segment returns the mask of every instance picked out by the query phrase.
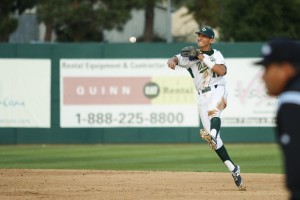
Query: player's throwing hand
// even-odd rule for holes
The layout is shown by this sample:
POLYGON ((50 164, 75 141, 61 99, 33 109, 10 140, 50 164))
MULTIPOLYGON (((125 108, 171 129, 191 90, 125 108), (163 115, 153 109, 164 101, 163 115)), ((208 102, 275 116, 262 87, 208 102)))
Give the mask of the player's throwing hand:
POLYGON ((171 58, 170 58, 167 63, 168 67, 174 70, 175 70, 176 65, 178 64, 178 60, 176 56, 175 56, 171 58))

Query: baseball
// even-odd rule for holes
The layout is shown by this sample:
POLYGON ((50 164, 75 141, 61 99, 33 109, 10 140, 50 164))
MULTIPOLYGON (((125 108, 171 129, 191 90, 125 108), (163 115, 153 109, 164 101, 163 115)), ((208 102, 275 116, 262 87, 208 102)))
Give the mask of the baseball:
POLYGON ((136 41, 136 37, 130 37, 129 40, 131 43, 135 43, 136 41))

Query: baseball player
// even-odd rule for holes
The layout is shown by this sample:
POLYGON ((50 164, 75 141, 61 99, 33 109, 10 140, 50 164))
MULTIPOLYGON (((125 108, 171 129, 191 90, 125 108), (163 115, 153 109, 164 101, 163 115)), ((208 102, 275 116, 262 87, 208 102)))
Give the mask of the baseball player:
POLYGON ((227 72, 227 69, 224 58, 220 51, 212 49, 211 45, 214 41, 215 35, 213 29, 208 26, 204 26, 199 31, 195 32, 198 36, 197 43, 200 49, 196 49, 194 46, 189 46, 182 49, 180 54, 174 56, 167 61, 168 67, 174 70, 177 65, 187 69, 193 80, 198 96, 198 109, 201 121, 204 128, 200 130, 200 137, 207 142, 211 149, 213 149, 224 163, 228 169, 232 176, 236 185, 239 189, 243 189, 243 180, 240 174, 240 167, 233 162, 229 156, 220 136, 221 121, 220 116, 221 112, 225 109, 227 101, 226 83, 225 76, 227 72))

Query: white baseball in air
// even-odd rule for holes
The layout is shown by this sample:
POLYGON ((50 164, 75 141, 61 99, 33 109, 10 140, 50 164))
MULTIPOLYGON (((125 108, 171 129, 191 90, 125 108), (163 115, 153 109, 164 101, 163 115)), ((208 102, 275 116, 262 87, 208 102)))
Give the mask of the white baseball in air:
POLYGON ((135 43, 136 41, 136 37, 130 37, 129 40, 131 43, 135 43))

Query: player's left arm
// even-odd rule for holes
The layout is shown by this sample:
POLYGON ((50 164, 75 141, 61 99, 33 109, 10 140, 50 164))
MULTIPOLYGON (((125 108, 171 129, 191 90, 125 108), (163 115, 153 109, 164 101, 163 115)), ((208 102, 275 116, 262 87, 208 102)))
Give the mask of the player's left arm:
POLYGON ((214 65, 211 70, 216 73, 216 74, 220 76, 224 76, 226 74, 227 70, 226 66, 223 64, 214 64, 214 65))
POLYGON ((225 63, 224 58, 220 52, 216 52, 215 58, 216 60, 215 62, 211 61, 210 57, 208 55, 204 54, 200 54, 198 55, 198 59, 202 60, 208 67, 209 68, 215 73, 220 76, 224 76, 227 72, 227 69, 225 63))

